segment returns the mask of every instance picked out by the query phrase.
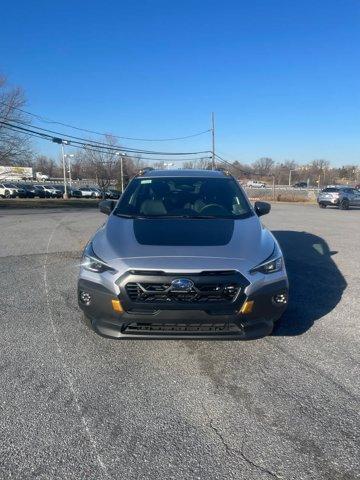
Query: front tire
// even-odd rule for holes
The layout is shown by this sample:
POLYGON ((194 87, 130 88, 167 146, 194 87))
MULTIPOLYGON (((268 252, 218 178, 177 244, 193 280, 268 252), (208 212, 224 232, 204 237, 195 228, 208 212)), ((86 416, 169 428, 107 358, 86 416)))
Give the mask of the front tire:
POLYGON ((348 210, 350 205, 350 203, 348 199, 343 199, 340 203, 339 208, 342 210, 348 210))
POLYGON ((319 203, 319 207, 324 209, 325 208, 328 206, 323 203, 319 203))
POLYGON ((82 324, 84 324, 87 328, 95 333, 95 330, 92 323, 91 319, 89 319, 83 312, 81 319, 82 324))

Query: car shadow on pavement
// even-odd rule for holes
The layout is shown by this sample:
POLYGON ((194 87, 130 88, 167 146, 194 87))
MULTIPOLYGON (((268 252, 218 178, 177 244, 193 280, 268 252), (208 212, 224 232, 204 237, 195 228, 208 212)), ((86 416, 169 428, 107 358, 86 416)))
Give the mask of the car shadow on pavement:
POLYGON ((288 309, 277 323, 273 335, 277 336, 293 336, 302 334, 312 327, 315 321, 320 319, 333 310, 340 301, 343 293, 348 285, 333 259, 337 252, 330 251, 328 244, 320 237, 307 232, 287 231, 273 231, 283 251, 290 284, 290 299, 288 309))

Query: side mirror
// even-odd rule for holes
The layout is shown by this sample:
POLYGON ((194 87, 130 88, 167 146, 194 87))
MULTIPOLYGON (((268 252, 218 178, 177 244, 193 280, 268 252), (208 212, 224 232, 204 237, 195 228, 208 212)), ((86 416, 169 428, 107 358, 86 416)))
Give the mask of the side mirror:
POLYGON ((260 217, 261 216, 269 213, 271 209, 271 205, 270 204, 266 202, 256 201, 255 204, 255 210, 256 214, 260 217))
POLYGON ((104 200, 99 203, 99 208, 101 212, 109 216, 115 207, 116 202, 112 200, 104 200))

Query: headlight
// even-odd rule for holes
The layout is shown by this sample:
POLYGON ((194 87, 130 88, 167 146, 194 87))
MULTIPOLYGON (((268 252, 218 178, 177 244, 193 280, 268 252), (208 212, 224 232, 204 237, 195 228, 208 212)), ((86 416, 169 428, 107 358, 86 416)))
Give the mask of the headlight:
POLYGON ((96 255, 93 250, 91 242, 90 242, 85 249, 82 261, 82 267, 87 270, 98 273, 102 273, 106 271, 112 272, 116 272, 116 270, 109 266, 98 257, 96 255))
POLYGON ((271 255, 268 259, 257 266, 250 270, 250 273, 253 274, 259 272, 259 273, 268 274, 277 272, 283 269, 283 258, 281 252, 275 243, 274 250, 271 255))

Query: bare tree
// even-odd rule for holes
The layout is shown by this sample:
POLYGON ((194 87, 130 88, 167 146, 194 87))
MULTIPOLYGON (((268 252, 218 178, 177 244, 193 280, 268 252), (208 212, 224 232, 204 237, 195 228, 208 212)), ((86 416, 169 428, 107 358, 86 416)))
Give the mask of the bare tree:
MULTIPOLYGON (((29 138, 25 135, 18 132, 0 123, 0 165, 31 165, 32 153, 29 138)), ((23 90, 18 87, 10 88, 7 84, 6 78, 0 76, 0 121, 19 126, 30 123, 29 117, 18 109, 24 106, 25 102, 25 98, 23 90)))
POLYGON ((275 163, 273 159, 267 157, 263 157, 255 161, 252 165, 255 172, 261 175, 268 176, 270 173, 275 163))
POLYGON ((316 159, 318 160, 313 160, 310 165, 314 172, 319 173, 324 170, 328 169, 330 165, 330 162, 326 160, 322 159, 316 159))
POLYGON ((299 165, 293 160, 286 160, 280 163, 276 163, 272 168, 271 172, 275 177, 276 183, 283 185, 288 184, 290 176, 293 181, 299 180, 300 172, 297 171, 299 165), (291 171, 291 176, 290 174, 291 171))
POLYGON ((188 169, 211 169, 212 165, 210 159, 206 158, 200 158, 202 159, 194 160, 190 160, 183 163, 183 168, 188 169))
POLYGON ((142 159, 141 156, 135 157, 134 157, 127 154, 123 155, 123 165, 124 183, 127 184, 131 178, 135 176, 140 170, 147 166, 142 159))
MULTIPOLYGON (((105 193, 116 176, 115 169, 119 162, 119 156, 114 148, 118 145, 116 139, 110 135, 106 135, 104 141, 109 146, 106 148, 96 149, 90 146, 84 148, 80 155, 82 160, 83 166, 85 171, 91 172, 91 174, 95 180, 105 199, 105 193)), ((119 147, 119 154, 120 152, 120 145, 119 147)))
POLYGON ((35 168, 35 170, 43 173, 49 176, 49 177, 53 177, 58 175, 60 176, 61 174, 59 166, 55 163, 54 159, 51 158, 44 155, 39 155, 37 156, 36 156, 33 164, 35 168))

